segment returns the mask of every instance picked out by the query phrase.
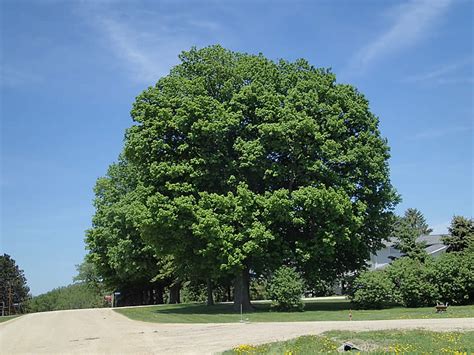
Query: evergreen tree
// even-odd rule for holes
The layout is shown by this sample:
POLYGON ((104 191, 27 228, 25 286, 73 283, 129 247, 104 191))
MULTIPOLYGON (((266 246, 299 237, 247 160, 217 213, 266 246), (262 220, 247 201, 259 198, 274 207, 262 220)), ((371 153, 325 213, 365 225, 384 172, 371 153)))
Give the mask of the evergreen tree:
POLYGON ((393 229, 392 236, 396 238, 395 247, 401 251, 406 256, 413 259, 417 259, 424 262, 428 254, 425 251, 426 243, 418 240, 421 235, 425 235, 431 233, 432 229, 429 228, 423 215, 419 210, 410 208, 405 211, 405 212, 403 217, 396 217, 393 229))
POLYGON ((0 302, 2 302, 7 312, 15 312, 14 304, 20 304, 28 299, 29 288, 27 285, 27 281, 23 271, 16 264, 15 260, 5 253, 3 256, 0 256, 0 302))
POLYGON ((460 216, 454 216, 451 222, 451 226, 448 228, 449 234, 443 238, 443 243, 448 246, 447 252, 459 252, 468 249, 474 251, 474 220, 470 219, 460 216))

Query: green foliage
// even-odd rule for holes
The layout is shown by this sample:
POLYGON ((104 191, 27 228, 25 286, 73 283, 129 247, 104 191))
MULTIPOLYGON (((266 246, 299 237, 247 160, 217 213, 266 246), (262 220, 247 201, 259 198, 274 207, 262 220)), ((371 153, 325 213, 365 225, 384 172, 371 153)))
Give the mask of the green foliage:
POLYGON ((272 302, 272 307, 280 311, 302 311, 304 307, 302 300, 302 298, 305 286, 304 281, 299 273, 294 268, 286 266, 283 266, 275 271, 269 285, 269 295, 272 302))
POLYGON ((424 235, 428 235, 433 231, 429 227, 424 216, 421 211, 415 208, 408 208, 405 212, 404 216, 402 217, 408 224, 412 229, 416 230, 419 236, 424 235))
POLYGON ((451 304, 472 304, 474 300, 474 253, 465 252, 463 253, 451 253, 445 254, 435 259, 429 258, 424 262, 415 259, 403 258, 397 260, 382 270, 370 271, 361 274, 354 282, 351 299, 356 305, 366 308, 379 308, 393 303, 397 303, 407 307, 433 306, 438 301, 447 302, 451 304))
POLYGON ((439 297, 435 281, 432 274, 432 262, 431 258, 424 263, 416 259, 402 258, 393 263, 385 269, 386 276, 395 284, 392 298, 407 307, 417 307, 434 305, 439 297))
POLYGON ((431 280, 436 286, 438 297, 440 301, 448 302, 451 304, 468 304, 474 302, 474 253, 451 253, 445 254, 435 260, 432 265, 431 280))
POLYGON ((95 187, 96 197, 94 203, 96 210, 93 220, 92 228, 87 231, 86 240, 87 247, 90 251, 83 266, 79 276, 93 282, 102 281, 107 288, 116 289, 149 285, 152 279, 156 279, 158 274, 164 269, 170 269, 168 261, 158 260, 153 249, 142 241, 135 219, 136 215, 140 213, 140 206, 139 201, 144 199, 146 195, 143 187, 138 181, 138 175, 135 168, 123 160, 110 166, 106 177, 99 178, 95 187), (162 265, 158 265, 161 261, 162 265))
POLYGON ((86 284, 90 287, 95 288, 100 291, 104 289, 104 285, 102 277, 100 276, 96 265, 94 264, 86 258, 81 264, 75 266, 78 273, 72 280, 76 283, 82 283, 86 284))
POLYGON ((468 249, 474 253, 474 221, 472 218, 470 219, 460 216, 454 216, 451 222, 451 226, 448 228, 449 232, 449 235, 443 238, 443 243, 448 246, 447 252, 457 252, 462 251, 468 249))
POLYGON ((421 235, 425 235, 431 233, 432 229, 429 228, 422 213, 416 209, 408 208, 403 217, 396 217, 393 227, 392 236, 396 238, 397 240, 395 247, 408 257, 417 260, 424 261, 428 255, 425 250, 426 244, 417 240, 421 235))
MULTIPOLYGON (((314 278, 311 279, 311 284, 306 284, 305 294, 310 296, 313 297, 321 297, 334 295, 334 287, 335 283, 330 281, 327 281, 323 279, 318 280, 314 278)), ((340 282, 340 277, 337 281, 335 282, 340 282)))
POLYGON ((23 270, 19 269, 19 268, 14 259, 13 259, 7 254, 0 255, 0 300, 7 308, 9 304, 13 308, 13 304, 25 302, 28 298, 29 289, 23 270))
POLYGON ((350 297, 352 302, 360 308, 382 308, 394 303, 394 290, 395 286, 391 279, 388 278, 386 272, 379 270, 374 271, 367 271, 360 274, 354 281, 352 288, 350 297))
POLYGON ((31 312, 37 312, 72 309, 97 308, 106 306, 106 304, 102 294, 98 293, 96 288, 88 286, 87 284, 79 283, 54 289, 44 294, 31 298, 28 303, 28 310, 31 312))
POLYGON ((263 56, 231 52, 218 45, 198 50, 194 48, 180 55, 181 63, 137 97, 131 112, 135 124, 127 130, 123 155, 119 163, 112 165, 106 177, 98 180, 96 188, 96 213, 87 236, 90 258, 107 284, 116 285, 127 282, 142 283, 161 275, 160 263, 167 258, 173 262, 173 274, 183 280, 228 279, 231 274, 244 288, 248 286, 246 271, 251 270, 258 276, 271 272, 280 265, 290 262, 295 264, 309 283, 329 282, 337 276, 361 267, 371 252, 379 247, 390 232, 393 208, 399 199, 389 180, 389 149, 378 128, 378 118, 371 113, 367 99, 352 86, 336 83, 335 75, 328 70, 315 68, 305 60, 273 62, 263 56))
POLYGON ((250 284, 250 291, 252 300, 266 300, 270 299, 270 296, 268 291, 269 287, 268 283, 268 279, 264 277, 253 279, 252 280, 250 284))
POLYGON ((181 294, 182 302, 185 303, 190 303, 197 302, 201 303, 206 302, 207 297, 206 293, 206 289, 204 285, 203 284, 199 284, 188 282, 186 282, 181 289, 181 294))

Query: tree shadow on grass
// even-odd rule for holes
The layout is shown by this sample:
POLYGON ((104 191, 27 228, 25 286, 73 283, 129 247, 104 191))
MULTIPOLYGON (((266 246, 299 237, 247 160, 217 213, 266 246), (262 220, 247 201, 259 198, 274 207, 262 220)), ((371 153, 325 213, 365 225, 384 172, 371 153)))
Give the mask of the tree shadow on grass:
MULTIPOLYGON (((171 305, 154 310, 153 313, 160 314, 195 315, 229 314, 238 314, 239 312, 234 310, 232 304, 216 304, 212 306, 208 306, 204 304, 180 304, 178 305, 171 305)), ((305 303, 304 311, 338 311, 351 309, 351 304, 347 301, 333 301, 329 302, 325 301, 326 302, 309 302, 305 303)), ((269 303, 260 304, 253 304, 254 308, 253 313, 260 313, 277 312, 272 310, 269 303)))

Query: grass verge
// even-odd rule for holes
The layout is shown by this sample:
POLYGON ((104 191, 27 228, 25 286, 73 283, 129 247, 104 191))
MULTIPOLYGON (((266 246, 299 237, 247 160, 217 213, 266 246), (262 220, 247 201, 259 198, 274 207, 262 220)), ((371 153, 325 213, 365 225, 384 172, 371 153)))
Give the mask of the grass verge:
POLYGON ((0 316, 0 323, 5 322, 14 318, 19 317, 19 315, 13 315, 11 316, 0 316))
POLYGON ((408 353, 439 354, 439 353, 468 354, 474 349, 474 332, 435 332, 419 330, 403 331, 388 330, 390 331, 368 331, 364 332, 330 331, 320 335, 304 336, 284 342, 276 342, 256 346, 244 344, 223 353, 227 355, 236 354, 285 354, 289 355, 322 353, 337 354, 337 348, 343 343, 348 341, 355 345, 362 353, 378 354, 393 353, 397 354, 408 353))
MULTIPOLYGON (((240 321, 240 315, 234 311, 231 304, 219 304, 212 306, 208 306, 201 304, 181 304, 177 305, 162 305, 145 307, 114 309, 118 312, 134 320, 163 323, 231 323, 240 321)), ((349 320, 350 302, 346 300, 318 300, 305 303, 305 312, 271 312, 269 304, 256 304, 254 312, 244 313, 244 319, 253 322, 322 321, 340 321, 349 320)), ((352 310, 352 320, 363 320, 413 319, 428 318, 457 318, 474 317, 474 305, 468 306, 450 306, 446 313, 436 314, 434 307, 414 308, 404 308, 400 307, 377 310, 352 310)))

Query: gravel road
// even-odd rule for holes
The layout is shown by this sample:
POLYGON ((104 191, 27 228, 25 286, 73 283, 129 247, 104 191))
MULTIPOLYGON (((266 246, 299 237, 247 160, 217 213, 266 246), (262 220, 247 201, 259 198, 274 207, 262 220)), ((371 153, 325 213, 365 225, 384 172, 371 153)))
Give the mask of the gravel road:
POLYGON ((422 328, 439 331, 458 330, 474 330, 474 318, 428 319, 338 322, 334 321, 320 322, 301 322, 214 324, 162 324, 133 321, 109 309, 87 309, 29 314, 0 324, 0 354, 44 353, 53 354, 62 353, 115 354, 121 353, 148 354, 207 354, 219 352, 241 344, 255 344, 287 339, 307 334, 316 334, 329 330, 358 330, 407 329, 422 328))

